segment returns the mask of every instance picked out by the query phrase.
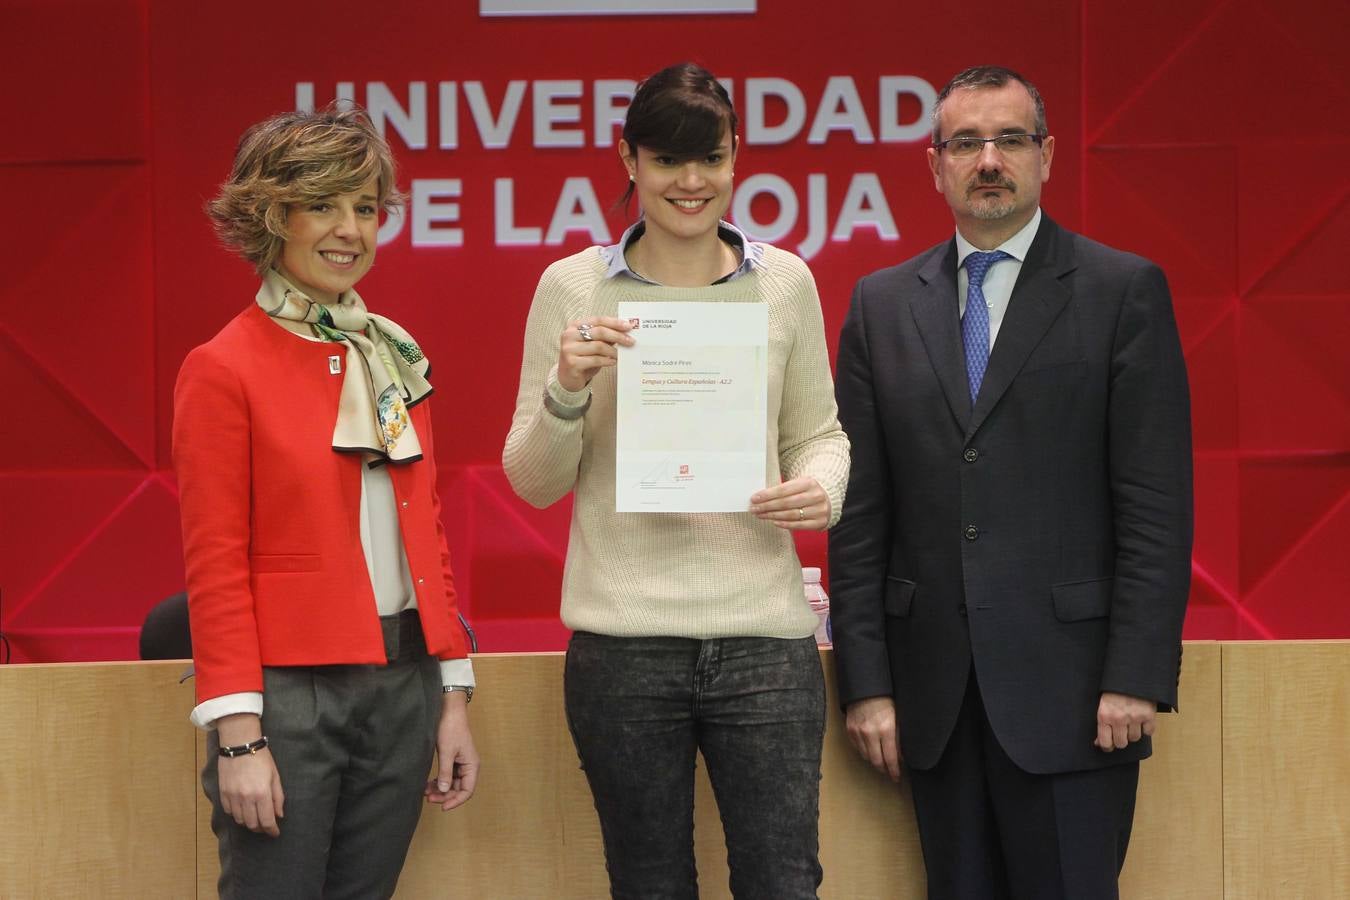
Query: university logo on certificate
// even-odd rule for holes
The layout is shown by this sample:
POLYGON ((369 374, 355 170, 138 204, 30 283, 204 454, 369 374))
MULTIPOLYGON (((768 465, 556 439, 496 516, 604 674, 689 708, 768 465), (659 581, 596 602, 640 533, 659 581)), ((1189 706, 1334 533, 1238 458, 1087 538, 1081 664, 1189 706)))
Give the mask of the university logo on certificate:
POLYGON ((633 322, 634 347, 618 347, 616 428, 616 511, 621 512, 747 512, 751 495, 766 485, 768 307, 763 303, 660 301, 626 301, 618 303, 618 316, 633 322))

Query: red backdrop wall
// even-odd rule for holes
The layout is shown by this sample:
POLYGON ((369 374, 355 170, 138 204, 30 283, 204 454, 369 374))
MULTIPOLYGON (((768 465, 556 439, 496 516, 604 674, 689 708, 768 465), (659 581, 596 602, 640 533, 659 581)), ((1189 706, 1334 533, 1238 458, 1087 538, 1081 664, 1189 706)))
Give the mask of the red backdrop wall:
MULTIPOLYGON (((623 230, 623 214, 608 210, 624 183, 603 111, 612 85, 688 56, 730 80, 739 107, 751 86, 775 89, 736 166, 747 218, 763 228, 782 216, 777 243, 810 256, 833 346, 855 278, 948 237, 952 220, 926 173, 919 121, 929 91, 967 64, 997 61, 1025 72, 1045 93, 1058 151, 1044 206, 1061 224, 1158 260, 1171 280, 1194 391, 1197 505, 1195 575, 1187 638, 1350 637, 1350 503, 1350 290, 1338 260, 1350 243, 1350 117, 1342 39, 1350 14, 1333 0, 1099 4, 1067 0, 963 4, 959 10, 847 0, 764 0, 755 14, 483 18, 471 2, 384 4, 333 2, 186 4, 157 0, 4 1, 1 44, 10 126, 0 147, 0 196, 8 199, 6 277, 0 281, 0 382, 6 386, 0 461, 2 619, 17 661, 130 658, 145 610, 183 585, 175 489, 168 461, 172 389, 180 359, 253 298, 254 275, 215 244, 200 208, 227 172, 237 137, 248 124, 309 98, 322 105, 348 83, 355 100, 382 107, 406 186, 421 197, 361 288, 369 303, 418 334, 433 361, 441 486, 460 590, 488 650, 560 647, 556 608, 569 508, 535 511, 514 498, 499 469, 499 451, 512 413, 523 324, 536 278, 548 261, 623 230), (802 123, 794 131, 793 91, 802 97, 802 123)), ((802 540, 803 563, 824 564, 823 539, 802 540)))

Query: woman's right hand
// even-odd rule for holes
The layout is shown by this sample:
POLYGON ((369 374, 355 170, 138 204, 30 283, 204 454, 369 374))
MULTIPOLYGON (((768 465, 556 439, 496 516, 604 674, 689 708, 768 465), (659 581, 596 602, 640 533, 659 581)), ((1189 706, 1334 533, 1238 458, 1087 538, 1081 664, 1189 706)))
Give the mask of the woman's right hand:
MULTIPOLYGON (((230 758, 222 757, 217 761, 219 790, 223 810, 239 824, 255 832, 261 832, 277 838, 280 834, 278 822, 284 815, 284 796, 278 771, 268 747, 253 753, 230 758)), ((225 716, 216 723, 221 746, 235 746, 256 740, 262 735, 259 716, 248 714, 225 716)))
POLYGON ((635 338, 628 334, 633 325, 626 319, 607 317, 590 317, 569 323, 560 338, 560 352, 558 364, 558 382, 567 391, 578 392, 585 388, 600 369, 617 365, 617 345, 632 346, 635 338))

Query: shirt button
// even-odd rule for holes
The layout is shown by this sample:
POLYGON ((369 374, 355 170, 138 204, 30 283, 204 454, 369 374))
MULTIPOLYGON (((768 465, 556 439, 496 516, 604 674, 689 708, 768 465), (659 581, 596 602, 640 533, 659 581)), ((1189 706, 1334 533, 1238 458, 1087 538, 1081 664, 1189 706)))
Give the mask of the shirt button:
POLYGON ((968 525, 964 530, 964 537, 969 541, 973 541, 977 539, 980 533, 978 528, 973 525, 968 525))
POLYGON ((979 455, 978 451, 974 448, 967 448, 963 453, 963 459, 968 463, 973 463, 978 459, 979 455))

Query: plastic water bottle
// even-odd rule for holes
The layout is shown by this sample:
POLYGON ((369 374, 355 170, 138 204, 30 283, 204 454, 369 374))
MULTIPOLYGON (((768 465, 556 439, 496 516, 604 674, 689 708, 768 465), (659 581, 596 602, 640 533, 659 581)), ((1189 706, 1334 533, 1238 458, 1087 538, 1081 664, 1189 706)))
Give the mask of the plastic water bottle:
POLYGON ((829 599, 821 584, 821 569, 817 567, 802 567, 802 574, 806 599, 819 619, 815 634, 817 645, 828 646, 832 644, 832 634, 829 613, 829 599))

